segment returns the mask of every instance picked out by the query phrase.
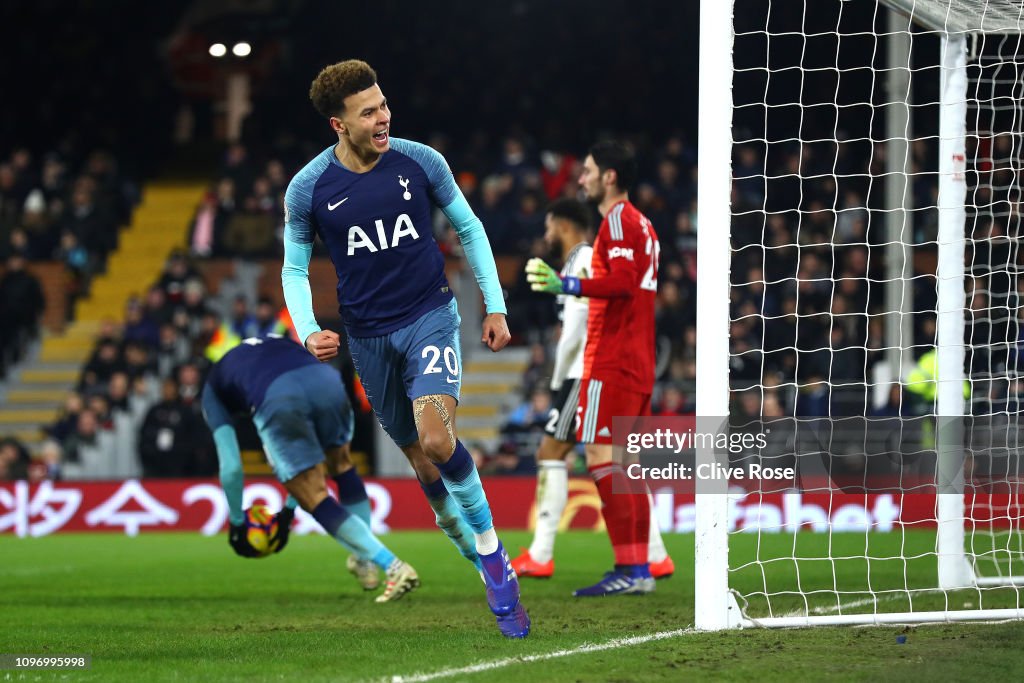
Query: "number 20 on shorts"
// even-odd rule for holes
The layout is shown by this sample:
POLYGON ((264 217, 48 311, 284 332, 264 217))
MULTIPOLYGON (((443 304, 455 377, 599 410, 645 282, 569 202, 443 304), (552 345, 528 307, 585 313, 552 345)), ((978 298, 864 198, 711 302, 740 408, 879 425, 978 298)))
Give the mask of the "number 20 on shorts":
POLYGON ((428 363, 422 374, 427 374, 442 373, 442 368, 438 366, 438 361, 443 357, 444 366, 452 377, 458 377, 459 373, 458 358, 453 348, 447 345, 442 352, 437 346, 429 345, 422 349, 421 358, 429 358, 428 363))

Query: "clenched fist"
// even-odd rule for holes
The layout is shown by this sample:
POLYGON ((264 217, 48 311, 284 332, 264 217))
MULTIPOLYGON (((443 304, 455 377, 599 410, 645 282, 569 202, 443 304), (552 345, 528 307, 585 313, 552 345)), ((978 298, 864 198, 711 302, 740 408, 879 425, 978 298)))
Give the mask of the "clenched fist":
POLYGON ((306 339, 305 344, 306 349, 320 361, 324 362, 337 356, 339 351, 340 344, 340 340, 339 336, 336 332, 328 330, 324 330, 310 334, 306 339))

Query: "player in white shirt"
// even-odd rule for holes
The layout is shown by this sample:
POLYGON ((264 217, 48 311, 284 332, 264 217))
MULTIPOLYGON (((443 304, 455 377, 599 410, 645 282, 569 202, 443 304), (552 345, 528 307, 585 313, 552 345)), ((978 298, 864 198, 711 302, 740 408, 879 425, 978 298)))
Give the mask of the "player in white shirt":
MULTIPOLYGON (((588 298, 562 294, 557 296, 562 324, 550 386, 554 396, 544 435, 536 455, 538 462, 538 482, 536 492, 537 518, 533 542, 511 563, 520 577, 549 578, 554 572, 553 554, 555 535, 568 498, 568 478, 566 458, 576 445, 579 397, 589 309, 588 298)), ((590 230, 590 209, 580 202, 562 198, 551 204, 546 215, 544 240, 554 249, 559 249, 565 260, 559 275, 580 278, 591 278, 591 260, 593 249, 588 241, 590 230)), ((674 566, 665 549, 656 521, 652 515, 649 548, 650 567, 653 578, 666 578, 674 572, 674 566)))

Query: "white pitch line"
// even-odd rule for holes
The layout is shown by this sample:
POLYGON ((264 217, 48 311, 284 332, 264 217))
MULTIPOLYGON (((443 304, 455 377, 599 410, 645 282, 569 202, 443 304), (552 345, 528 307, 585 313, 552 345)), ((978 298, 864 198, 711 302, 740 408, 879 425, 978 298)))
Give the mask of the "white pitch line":
MULTIPOLYGON (((816 615, 828 615, 836 613, 840 613, 844 610, 856 608, 871 605, 876 605, 881 602, 892 601, 905 598, 907 594, 900 592, 896 592, 892 594, 880 595, 870 598, 866 598, 843 602, 838 605, 822 606, 811 608, 810 612, 816 615)), ((943 592, 943 589, 912 589, 916 593, 934 593, 943 592)), ((798 616, 806 616, 805 612, 801 610, 794 610, 786 614, 782 615, 787 617, 798 616)))
POLYGON ((825 615, 844 611, 842 610, 851 609, 868 605, 874 605, 885 600, 894 600, 898 596, 879 596, 872 598, 865 598, 841 603, 834 606, 821 606, 813 608, 813 612, 818 615, 825 615))
POLYGON ((428 673, 419 673, 407 675, 396 675, 384 680, 388 683, 421 683, 463 674, 470 674, 502 668, 514 664, 530 663, 580 654, 614 649, 677 637, 696 632, 691 627, 639 636, 614 639, 601 644, 586 644, 573 648, 555 651, 547 653, 505 658, 462 667, 445 669, 428 673))

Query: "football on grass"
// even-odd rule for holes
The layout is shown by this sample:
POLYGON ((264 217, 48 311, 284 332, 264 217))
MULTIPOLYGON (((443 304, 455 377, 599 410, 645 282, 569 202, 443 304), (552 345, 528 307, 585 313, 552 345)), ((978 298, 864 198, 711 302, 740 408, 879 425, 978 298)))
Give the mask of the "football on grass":
POLYGON ((246 534, 250 545, 259 553, 260 557, 265 557, 275 552, 278 544, 277 540, 271 541, 277 532, 277 522, 274 514, 265 506, 261 504, 255 504, 246 511, 246 534))

